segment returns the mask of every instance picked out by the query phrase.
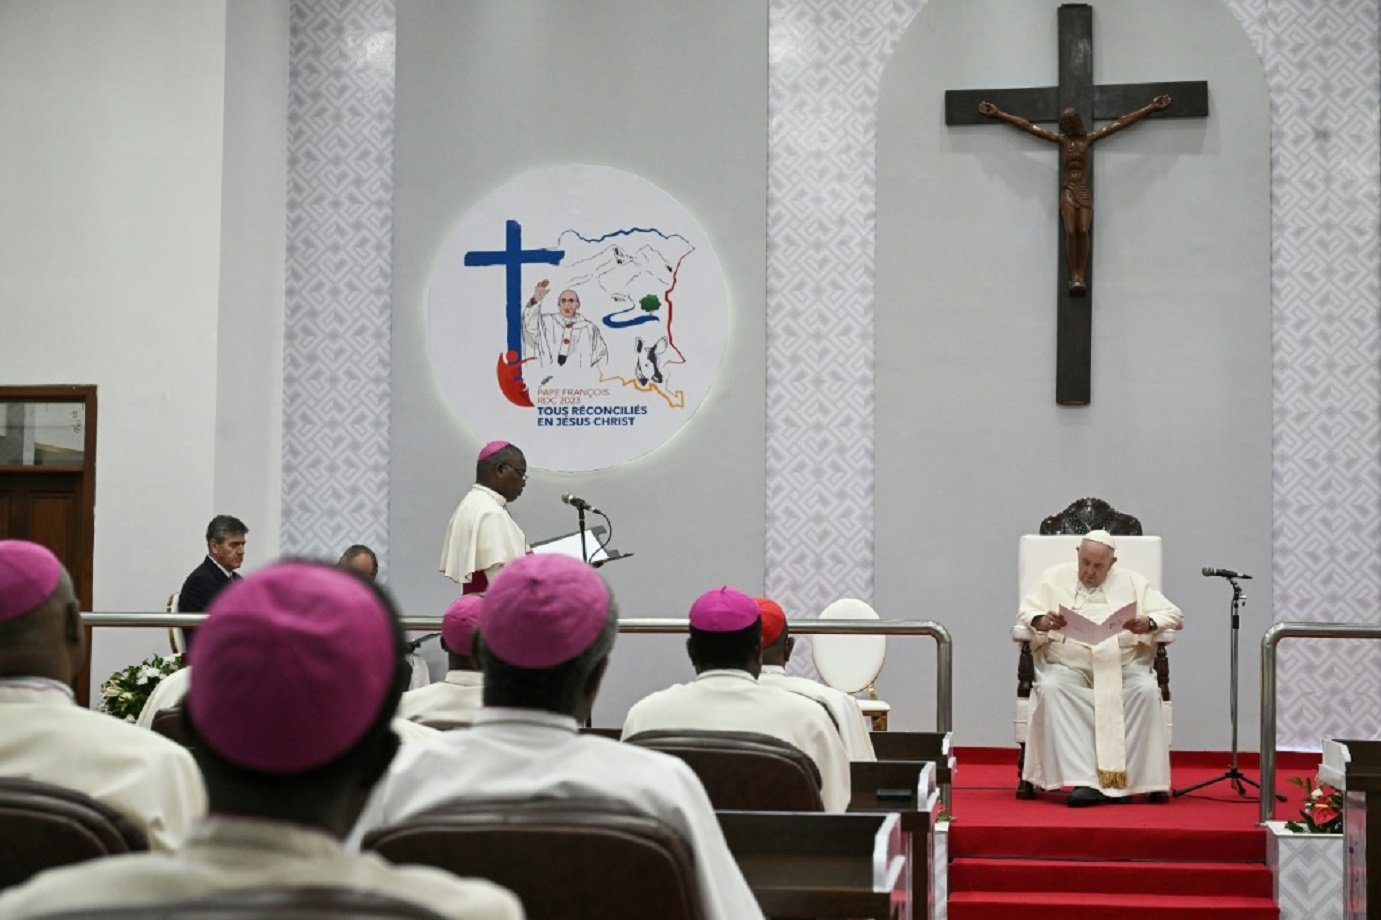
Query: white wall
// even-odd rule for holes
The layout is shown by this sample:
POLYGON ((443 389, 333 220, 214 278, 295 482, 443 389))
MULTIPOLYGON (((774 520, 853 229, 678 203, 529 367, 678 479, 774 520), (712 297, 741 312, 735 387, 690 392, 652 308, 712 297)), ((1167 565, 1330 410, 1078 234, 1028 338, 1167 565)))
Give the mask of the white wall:
MULTIPOLYGON (((94 384, 99 388, 93 604, 103 610, 158 610, 196 560, 211 505, 215 455, 216 355, 225 20, 223 1, 5 3, 0 8, 0 119, 3 131, 0 181, 0 378, 10 384, 94 384)), ((111 671, 98 634, 92 681, 111 671)))
MULTIPOLYGON (((1007 634, 1016 608, 1016 539, 1077 497, 1102 496, 1165 538, 1164 589, 1186 612, 1188 626, 1171 653, 1177 748, 1222 749, 1228 744, 1228 597, 1226 585, 1198 574, 1206 564, 1254 573, 1241 638, 1243 712, 1255 712, 1257 644, 1271 616, 1271 380, 1269 108, 1260 61, 1226 6, 1195 0, 1100 2, 1094 12, 1095 80, 1109 83, 1201 79, 1209 81, 1210 117, 1145 122, 1095 147, 1092 405, 1075 409, 1054 404, 1055 283, 1058 222, 1056 148, 1000 124, 946 128, 941 110, 944 89, 1054 84, 1056 73, 1056 0, 931 0, 901 40, 884 77, 879 123, 877 358, 876 600, 880 609, 934 617, 955 633, 955 721, 960 744, 1010 744, 1016 654, 1007 634)), ((903 683, 892 673, 880 689, 928 693, 934 677, 925 671, 903 683)), ((1241 726, 1242 747, 1255 748, 1256 726, 1249 716, 1241 726)))
MULTIPOLYGON (((203 554, 205 522, 222 511, 245 518, 252 531, 247 567, 268 559, 277 549, 282 309, 283 168, 285 148, 287 5, 277 0, 232 5, 230 34, 224 0, 124 0, 118 3, 61 1, 44 3, 0 2, 0 147, 0 362, 0 381, 14 385, 74 383, 99 387, 93 607, 106 611, 157 611, 203 554)), ((163 631, 97 630, 91 671, 95 685, 119 666, 168 647, 163 631)))
POLYGON ((289 6, 286 0, 237 0, 227 6, 226 35, 220 304, 217 328, 216 461, 213 498, 215 513, 229 513, 241 518, 250 529, 246 569, 270 560, 279 554, 282 507, 282 470, 284 291, 286 219, 289 6))

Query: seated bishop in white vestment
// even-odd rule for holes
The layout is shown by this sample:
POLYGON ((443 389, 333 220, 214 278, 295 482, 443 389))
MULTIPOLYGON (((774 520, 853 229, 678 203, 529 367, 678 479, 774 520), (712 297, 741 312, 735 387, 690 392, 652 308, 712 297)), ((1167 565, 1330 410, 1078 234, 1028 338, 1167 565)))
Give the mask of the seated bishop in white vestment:
POLYGON ((617 611, 611 594, 598 573, 579 560, 555 554, 527 556, 507 566, 486 595, 479 621, 480 655, 485 674, 485 704, 469 728, 441 733, 440 738, 404 749, 375 790, 348 842, 356 847, 369 829, 398 822, 451 800, 601 797, 619 801, 660 819, 684 837, 694 854, 697 886, 709 920, 753 920, 763 915, 729 849, 703 786, 685 763, 666 754, 579 732, 579 724, 588 717, 617 634, 617 611))
POLYGON ((69 575, 49 549, 21 539, 0 541, 0 776, 44 782, 82 792, 120 812, 142 829, 152 849, 167 850, 179 844, 208 805, 202 779, 189 753, 179 745, 107 715, 78 706, 71 686, 85 657, 85 635, 69 575))
POLYGON ((820 703, 826 710, 837 729, 851 762, 875 761, 876 757, 870 733, 871 724, 854 697, 840 690, 805 677, 789 674, 786 669, 794 644, 783 608, 769 598, 756 598, 762 621, 762 667, 758 677, 761 683, 794 692, 820 703))
MULTIPOLYGON (((196 675, 184 703, 197 760, 206 779, 211 815, 195 826, 188 841, 174 853, 140 853, 106 858, 48 871, 0 896, 0 917, 15 920, 60 911, 190 900, 227 891, 271 887, 336 887, 370 891, 413 903, 451 920, 516 920, 524 914, 515 895, 487 881, 460 878, 430 867, 396 866, 374 856, 349 853, 340 843, 362 808, 361 792, 376 783, 399 745, 389 726, 409 676, 398 618, 383 593, 333 566, 294 562, 274 564, 234 583, 218 595, 189 655, 196 675)), ((163 740, 131 726, 129 730, 145 739, 163 740)))
POLYGON ((1183 627, 1183 615, 1145 577, 1116 565, 1115 539, 1104 531, 1093 531, 1078 545, 1076 561, 1049 567, 1022 600, 1017 622, 1036 634, 1031 644, 1036 671, 1023 776, 1041 790, 1074 787, 1068 804, 1083 805, 1139 793, 1166 793, 1170 787, 1170 763, 1158 685, 1152 668, 1158 632, 1183 627), (1100 624, 1132 604, 1134 614, 1125 627, 1093 646, 1064 635, 1062 607, 1100 624))
MULTIPOLYGON (((152 729, 153 718, 158 711, 182 705, 190 690, 192 679, 192 669, 189 665, 163 678, 150 696, 135 723, 140 727, 152 729)), ((436 734, 438 730, 403 717, 401 705, 398 714, 390 723, 392 729, 401 741, 408 742, 428 739, 436 734)), ((413 671, 409 660, 409 675, 413 671)))
POLYGON ((799 748, 816 763, 821 775, 821 796, 826 811, 845 812, 851 797, 849 758, 838 730, 821 704, 789 691, 758 682, 761 659, 761 619, 754 598, 727 586, 708 591, 695 601, 690 612, 691 636, 688 647, 697 676, 694 681, 658 691, 637 702, 628 712, 621 734, 625 739, 644 731, 671 729, 757 732, 779 738, 799 748))
POLYGON ((483 602, 483 596, 470 594, 457 599, 443 615, 441 643, 448 656, 448 670, 443 680, 405 693, 400 703, 399 713, 402 718, 415 722, 470 723, 482 705, 483 677, 473 653, 473 643, 483 602))

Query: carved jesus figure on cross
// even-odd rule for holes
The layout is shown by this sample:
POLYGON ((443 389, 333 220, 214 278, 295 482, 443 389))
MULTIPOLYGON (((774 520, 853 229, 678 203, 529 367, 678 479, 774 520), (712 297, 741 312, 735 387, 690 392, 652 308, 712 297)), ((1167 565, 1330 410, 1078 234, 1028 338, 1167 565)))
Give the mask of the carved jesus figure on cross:
POLYGON ((1103 127, 1088 133, 1077 111, 1073 108, 1065 108, 1059 115, 1060 133, 1053 132, 1019 116, 1006 112, 990 101, 980 101, 978 111, 983 115, 1003 121, 1038 138, 1058 144, 1061 149, 1061 188, 1060 213, 1065 237, 1070 296, 1086 295, 1086 267, 1090 249, 1093 208, 1092 192, 1088 179, 1089 145, 1132 125, 1154 112, 1168 108, 1172 102, 1170 95, 1160 95, 1144 106, 1119 117, 1103 127))

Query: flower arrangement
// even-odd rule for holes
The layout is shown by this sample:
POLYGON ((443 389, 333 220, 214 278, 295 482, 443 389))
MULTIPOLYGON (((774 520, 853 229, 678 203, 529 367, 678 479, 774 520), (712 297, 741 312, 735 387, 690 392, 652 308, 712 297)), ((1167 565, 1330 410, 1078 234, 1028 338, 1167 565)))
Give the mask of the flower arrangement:
POLYGON ((138 664, 129 666, 114 673, 102 684, 100 710, 128 722, 134 722, 154 689, 163 678, 181 669, 184 665, 181 653, 163 656, 153 655, 138 664))
POLYGON ((1341 791, 1325 783, 1317 783, 1312 779, 1304 777, 1293 777, 1288 781, 1304 790, 1305 797, 1300 809, 1301 820, 1289 821, 1284 824, 1287 830, 1298 833, 1341 834, 1343 830, 1343 804, 1341 791))

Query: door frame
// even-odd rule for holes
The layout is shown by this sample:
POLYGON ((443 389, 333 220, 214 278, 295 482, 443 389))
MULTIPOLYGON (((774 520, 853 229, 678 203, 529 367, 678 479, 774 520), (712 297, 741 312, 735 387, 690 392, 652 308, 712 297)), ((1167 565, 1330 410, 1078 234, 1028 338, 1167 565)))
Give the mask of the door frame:
MULTIPOLYGON (((16 475, 66 473, 79 477, 78 557, 74 564, 75 571, 68 569, 74 581, 79 606, 82 611, 91 611, 93 604, 95 479, 96 475, 97 421, 97 385, 46 385, 20 386, 0 385, 0 402, 70 402, 84 404, 84 444, 82 465, 78 468, 47 466, 0 465, 0 473, 16 475)), ((89 704, 90 688, 91 628, 86 626, 86 655, 75 689, 78 700, 84 706, 89 704)))

